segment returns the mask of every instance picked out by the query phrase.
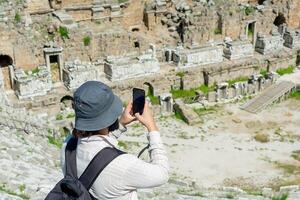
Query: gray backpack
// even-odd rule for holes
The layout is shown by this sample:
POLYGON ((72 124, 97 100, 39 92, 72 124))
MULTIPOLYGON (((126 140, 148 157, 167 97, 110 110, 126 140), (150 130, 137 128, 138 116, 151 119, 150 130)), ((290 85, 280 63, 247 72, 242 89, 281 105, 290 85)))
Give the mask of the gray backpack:
POLYGON ((76 137, 72 137, 68 142, 66 147, 65 154, 65 162, 66 170, 65 177, 60 181, 56 185, 47 196, 44 200, 95 200, 95 198, 88 192, 91 187, 98 176, 109 163, 113 160, 120 155, 125 153, 115 148, 106 147, 96 154, 96 155, 89 164, 83 173, 78 179, 77 175, 76 156, 76 151, 78 139, 76 137))

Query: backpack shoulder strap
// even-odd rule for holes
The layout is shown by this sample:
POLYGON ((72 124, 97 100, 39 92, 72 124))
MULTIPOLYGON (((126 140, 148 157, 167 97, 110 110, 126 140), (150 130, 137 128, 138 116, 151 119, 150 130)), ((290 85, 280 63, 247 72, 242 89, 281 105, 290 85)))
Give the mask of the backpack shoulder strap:
POLYGON ((76 150, 77 146, 78 138, 74 137, 71 137, 66 146, 65 153, 65 169, 66 169, 65 173, 65 177, 67 176, 77 178, 77 172, 76 155, 76 150))
POLYGON ((88 166, 80 177, 79 179, 80 181, 87 190, 89 190, 98 176, 108 164, 120 155, 124 154, 126 153, 115 148, 107 147, 97 153, 96 155, 89 164, 88 166))

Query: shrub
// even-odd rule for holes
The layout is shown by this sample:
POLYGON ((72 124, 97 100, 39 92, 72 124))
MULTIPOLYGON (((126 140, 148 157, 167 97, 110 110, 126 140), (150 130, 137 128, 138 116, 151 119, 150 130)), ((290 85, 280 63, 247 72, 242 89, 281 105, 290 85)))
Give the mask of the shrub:
POLYGON ((15 14, 15 18, 14 19, 16 23, 20 23, 22 19, 21 20, 21 16, 18 12, 15 14))
POLYGON ((253 7, 250 6, 245 8, 245 13, 247 16, 253 13, 255 10, 253 7))
POLYGON ((91 42, 91 37, 89 36, 87 36, 83 38, 84 47, 85 46, 89 46, 91 42))
POLYGON ((268 71, 266 69, 262 69, 260 72, 261 75, 265 78, 267 78, 268 71))
POLYGON ((59 114, 56 116, 56 120, 63 120, 63 115, 59 114))
POLYGON ((290 74, 294 72, 295 67, 291 65, 286 68, 280 68, 277 70, 275 71, 281 76, 286 74, 290 74))
POLYGON ((266 143, 269 142, 269 136, 266 134, 256 134, 254 137, 255 140, 262 143, 266 143))
POLYGON ((58 146, 56 147, 61 148, 63 143, 63 139, 61 138, 55 138, 54 136, 50 135, 48 135, 47 138, 48 138, 48 142, 53 145, 58 146))
POLYGON ((300 91, 297 91, 292 93, 288 96, 291 98, 295 98, 294 99, 300 100, 300 91))
POLYGON ((69 39, 69 33, 67 28, 65 27, 60 26, 58 30, 59 33, 62 39, 69 39))
POLYGON ((150 99, 151 104, 154 105, 159 105, 160 103, 159 98, 156 96, 152 95, 148 95, 148 96, 150 99))
POLYGON ((216 28, 214 31, 214 34, 222 34, 222 30, 220 28, 216 28))
POLYGON ((182 72, 177 72, 176 75, 177 76, 181 78, 185 76, 185 72, 181 71, 182 72))

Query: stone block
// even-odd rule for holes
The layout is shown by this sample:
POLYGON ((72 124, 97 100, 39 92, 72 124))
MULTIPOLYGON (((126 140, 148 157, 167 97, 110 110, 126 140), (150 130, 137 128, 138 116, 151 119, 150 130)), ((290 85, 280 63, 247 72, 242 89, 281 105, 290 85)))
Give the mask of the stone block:
POLYGON ((234 88, 229 88, 228 91, 228 99, 231 99, 236 97, 236 89, 234 88))
POLYGON ((255 48, 256 51, 262 54, 278 53, 279 52, 284 48, 283 43, 284 41, 281 35, 280 34, 270 35, 263 35, 259 33, 257 37, 255 48))
POLYGON ((217 95, 215 91, 211 91, 213 92, 209 92, 208 95, 208 101, 211 102, 216 102, 217 100, 217 95))
POLYGON ((186 68, 193 67, 210 64, 222 62, 223 60, 223 48, 220 46, 212 46, 208 47, 194 47, 191 49, 186 49, 178 48, 174 51, 173 52, 172 58, 173 62, 177 65, 178 68, 186 68))
POLYGON ((300 29, 296 30, 287 30, 284 34, 283 38, 284 40, 284 46, 288 47, 292 49, 300 49, 300 29))
POLYGON ((176 100, 174 106, 174 111, 180 113, 180 114, 184 119, 185 122, 190 125, 194 125, 200 122, 201 121, 199 117, 194 110, 186 105, 180 100, 176 100))
POLYGON ((254 49, 252 44, 248 41, 236 41, 234 42, 227 42, 225 47, 224 50, 224 56, 229 59, 232 60, 245 58, 252 57, 254 53, 254 49))
POLYGON ((155 55, 151 52, 150 52, 137 57, 135 56, 128 56, 112 57, 108 57, 105 62, 104 71, 106 75, 107 78, 112 81, 118 81, 127 79, 140 77, 156 73, 160 70, 160 65, 155 55))

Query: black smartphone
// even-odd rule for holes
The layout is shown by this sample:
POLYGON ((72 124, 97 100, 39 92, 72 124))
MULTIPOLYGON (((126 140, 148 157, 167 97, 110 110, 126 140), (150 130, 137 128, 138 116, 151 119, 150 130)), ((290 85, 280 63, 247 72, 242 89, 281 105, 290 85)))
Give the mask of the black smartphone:
POLYGON ((133 103, 132 110, 133 114, 138 113, 141 115, 142 115, 144 109, 145 101, 145 90, 137 88, 133 88, 133 103))

